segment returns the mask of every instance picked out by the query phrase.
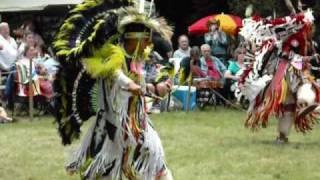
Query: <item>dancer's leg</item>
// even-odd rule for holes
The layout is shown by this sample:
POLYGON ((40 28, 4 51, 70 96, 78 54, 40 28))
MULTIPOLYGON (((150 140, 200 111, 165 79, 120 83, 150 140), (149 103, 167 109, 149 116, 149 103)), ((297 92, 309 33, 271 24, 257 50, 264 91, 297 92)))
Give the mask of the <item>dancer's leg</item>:
POLYGON ((279 136, 277 138, 277 143, 284 143, 288 142, 288 137, 292 124, 294 120, 294 112, 286 111, 288 112, 284 112, 283 116, 279 117, 278 120, 278 130, 279 136))

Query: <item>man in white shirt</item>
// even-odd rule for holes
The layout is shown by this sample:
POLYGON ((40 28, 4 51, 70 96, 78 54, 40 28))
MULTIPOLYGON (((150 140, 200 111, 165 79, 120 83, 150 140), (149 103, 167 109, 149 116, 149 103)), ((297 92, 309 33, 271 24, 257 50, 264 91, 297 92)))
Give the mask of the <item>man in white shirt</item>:
POLYGON ((190 57, 190 51, 191 49, 189 45, 189 40, 187 36, 185 35, 181 35, 178 40, 179 45, 179 49, 176 50, 173 55, 173 58, 177 58, 182 59, 185 57, 190 57))
POLYGON ((10 36, 10 29, 8 23, 4 22, 0 23, 0 70, 9 71, 11 66, 17 59, 18 53, 16 41, 10 36))

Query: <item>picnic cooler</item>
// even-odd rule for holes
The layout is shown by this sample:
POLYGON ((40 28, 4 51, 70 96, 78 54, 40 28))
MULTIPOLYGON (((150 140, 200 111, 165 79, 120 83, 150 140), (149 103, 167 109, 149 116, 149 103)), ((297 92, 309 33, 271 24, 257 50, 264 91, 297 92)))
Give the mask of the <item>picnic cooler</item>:
MULTIPOLYGON (((188 106, 187 105, 188 91, 189 87, 187 86, 178 86, 176 90, 173 92, 173 96, 177 98, 182 104, 182 108, 185 112, 186 111, 188 106)), ((190 95, 189 110, 194 110, 196 106, 196 87, 192 86, 191 85, 190 95)))

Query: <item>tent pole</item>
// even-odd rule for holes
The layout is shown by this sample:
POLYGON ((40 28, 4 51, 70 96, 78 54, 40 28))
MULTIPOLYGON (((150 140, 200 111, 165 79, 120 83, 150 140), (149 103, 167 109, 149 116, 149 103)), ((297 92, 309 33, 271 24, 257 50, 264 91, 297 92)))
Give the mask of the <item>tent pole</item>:
POLYGON ((33 89, 32 74, 32 59, 29 59, 29 63, 30 61, 29 66, 29 115, 30 121, 33 121, 33 93, 34 95, 33 89))

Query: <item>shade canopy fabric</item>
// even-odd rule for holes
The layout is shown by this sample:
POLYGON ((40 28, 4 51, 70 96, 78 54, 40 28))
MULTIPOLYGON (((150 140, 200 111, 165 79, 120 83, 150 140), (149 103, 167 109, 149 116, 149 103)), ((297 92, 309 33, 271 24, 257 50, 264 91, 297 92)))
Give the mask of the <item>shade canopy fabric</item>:
POLYGON ((234 15, 226 14, 220 13, 222 14, 216 14, 204 17, 198 20, 194 23, 188 27, 188 30, 189 34, 194 35, 201 35, 207 32, 208 32, 208 26, 207 28, 208 21, 212 19, 219 20, 220 22, 220 28, 225 32, 230 35, 236 35, 241 27, 242 27, 242 19, 239 17, 234 15))
POLYGON ((82 0, 1 0, 0 3, 0 12, 10 12, 29 11, 37 11, 42 10, 49 6, 69 5, 79 4, 80 3, 84 1, 82 0))

